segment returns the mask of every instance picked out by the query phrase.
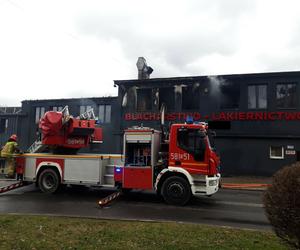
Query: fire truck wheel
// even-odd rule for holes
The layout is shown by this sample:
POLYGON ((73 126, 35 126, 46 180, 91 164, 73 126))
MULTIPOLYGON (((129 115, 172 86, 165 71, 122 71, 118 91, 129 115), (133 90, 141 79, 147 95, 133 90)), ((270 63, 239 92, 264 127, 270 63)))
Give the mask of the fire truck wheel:
POLYGON ((58 191, 60 184, 59 177, 57 173, 57 172, 52 169, 46 169, 42 171, 39 177, 38 182, 39 187, 43 193, 54 193, 57 191, 58 191))
POLYGON ((191 196, 191 189, 189 184, 184 178, 177 176, 174 176, 167 178, 164 182, 162 186, 162 195, 166 203, 173 205, 184 205, 190 200, 191 196))

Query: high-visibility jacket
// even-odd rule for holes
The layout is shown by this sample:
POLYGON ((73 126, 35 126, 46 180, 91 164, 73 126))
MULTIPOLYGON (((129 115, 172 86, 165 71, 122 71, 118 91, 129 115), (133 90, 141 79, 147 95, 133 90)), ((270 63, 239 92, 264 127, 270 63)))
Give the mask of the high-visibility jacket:
POLYGON ((1 157, 12 157, 13 153, 14 153, 18 146, 18 144, 16 142, 12 141, 8 142, 7 142, 3 148, 1 152, 1 157))

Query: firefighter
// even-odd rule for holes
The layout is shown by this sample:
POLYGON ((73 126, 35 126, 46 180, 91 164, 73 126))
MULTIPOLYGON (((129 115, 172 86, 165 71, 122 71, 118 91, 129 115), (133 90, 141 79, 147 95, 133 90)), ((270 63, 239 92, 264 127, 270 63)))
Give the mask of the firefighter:
POLYGON ((18 147, 17 140, 17 135, 13 134, 2 148, 1 153, 1 157, 5 158, 5 167, 7 170, 7 177, 9 178, 13 178, 15 173, 15 161, 13 157, 14 152, 15 153, 19 153, 20 151, 18 147))

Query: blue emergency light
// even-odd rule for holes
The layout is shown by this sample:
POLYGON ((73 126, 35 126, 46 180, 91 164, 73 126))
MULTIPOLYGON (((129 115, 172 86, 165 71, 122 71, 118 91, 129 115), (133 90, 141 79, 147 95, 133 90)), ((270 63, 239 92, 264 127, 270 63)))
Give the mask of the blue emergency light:
POLYGON ((121 167, 116 167, 115 170, 118 174, 119 173, 121 172, 121 167))
POLYGON ((193 120, 194 121, 192 116, 189 116, 189 114, 186 118, 186 123, 189 124, 193 124, 193 120))

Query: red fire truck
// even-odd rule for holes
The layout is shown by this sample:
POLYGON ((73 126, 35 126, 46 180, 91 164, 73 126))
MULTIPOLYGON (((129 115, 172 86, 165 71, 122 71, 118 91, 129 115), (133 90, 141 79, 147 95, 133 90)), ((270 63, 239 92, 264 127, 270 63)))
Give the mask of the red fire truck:
POLYGON ((133 127, 124 131, 123 155, 76 154, 77 149, 85 147, 90 143, 99 143, 102 139, 101 128, 98 128, 92 113, 76 118, 69 115, 66 108, 61 112, 48 111, 40 121, 41 140, 35 142, 28 152, 17 158, 17 172, 24 182, 35 182, 44 193, 55 193, 60 186, 69 184, 105 187, 116 187, 125 190, 137 189, 144 190, 154 190, 163 197, 166 202, 170 204, 184 205, 189 201, 192 195, 205 195, 210 196, 218 191, 220 178, 219 168, 220 162, 219 158, 212 148, 209 141, 207 123, 188 123, 171 125, 168 136, 164 136, 161 131, 145 127, 133 127))

